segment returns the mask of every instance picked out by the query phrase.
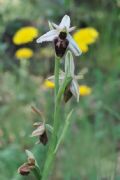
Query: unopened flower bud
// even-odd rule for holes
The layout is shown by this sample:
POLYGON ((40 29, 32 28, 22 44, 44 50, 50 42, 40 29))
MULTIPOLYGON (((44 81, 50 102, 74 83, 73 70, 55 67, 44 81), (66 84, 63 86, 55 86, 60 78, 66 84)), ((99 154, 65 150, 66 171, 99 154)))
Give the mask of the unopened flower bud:
POLYGON ((29 163, 24 163, 23 165, 19 167, 18 172, 20 174, 24 176, 28 175, 30 172, 30 168, 28 164, 29 163))
POLYGON ((27 164, 31 167, 35 166, 36 162, 35 158, 32 152, 28 150, 25 151, 28 157, 28 163, 27 164))

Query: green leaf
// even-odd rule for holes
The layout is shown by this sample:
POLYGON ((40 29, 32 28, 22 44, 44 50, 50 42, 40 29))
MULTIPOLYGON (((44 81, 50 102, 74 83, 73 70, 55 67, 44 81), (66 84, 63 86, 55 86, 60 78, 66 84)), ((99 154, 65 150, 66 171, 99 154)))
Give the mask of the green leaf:
POLYGON ((69 120, 71 120, 71 116, 73 112, 73 108, 67 116, 67 118, 66 118, 64 127, 60 137, 58 140, 56 147, 54 151, 54 153, 56 153, 59 147, 59 146, 63 140, 65 136, 71 121, 69 120))

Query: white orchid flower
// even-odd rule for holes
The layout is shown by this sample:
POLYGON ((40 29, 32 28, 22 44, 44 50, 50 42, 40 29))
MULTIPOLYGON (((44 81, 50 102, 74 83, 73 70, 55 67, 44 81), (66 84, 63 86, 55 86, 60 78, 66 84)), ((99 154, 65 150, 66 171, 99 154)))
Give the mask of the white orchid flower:
MULTIPOLYGON (((73 95, 77 100, 78 103, 79 101, 79 96, 80 94, 79 89, 79 85, 77 81, 78 79, 82 79, 83 77, 82 75, 78 76, 76 76, 74 70, 75 72, 75 69, 73 57, 71 52, 69 50, 66 55, 65 62, 65 72, 61 71, 60 72, 59 77, 59 81, 61 85, 64 80, 66 75, 66 73, 68 77, 72 77, 72 81, 70 82, 69 87, 68 89, 71 94, 71 96, 73 95)), ((53 76, 51 76, 47 79, 54 82, 55 80, 54 74, 53 76)))
MULTIPOLYGON (((81 51, 76 43, 72 37, 69 33, 75 29, 75 27, 70 27, 70 17, 67 15, 65 15, 62 19, 59 25, 57 25, 54 23, 49 22, 50 30, 51 31, 49 31, 37 39, 37 43, 48 42, 53 41, 57 38, 59 38, 59 44, 61 40, 65 42, 61 45, 65 48, 65 51, 67 47, 76 55, 74 56, 79 56, 81 53, 81 51), (66 44, 65 41, 65 39, 66 40, 66 44)), ((58 42, 56 43, 57 45, 58 47, 58 42)))

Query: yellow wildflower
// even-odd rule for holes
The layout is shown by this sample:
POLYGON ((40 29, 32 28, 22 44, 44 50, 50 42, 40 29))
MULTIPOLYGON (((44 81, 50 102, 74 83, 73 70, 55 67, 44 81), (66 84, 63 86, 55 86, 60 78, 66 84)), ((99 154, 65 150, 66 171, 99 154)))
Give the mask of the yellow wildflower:
POLYGON ((99 35, 98 31, 94 28, 90 27, 85 27, 87 28, 82 28, 78 31, 73 34, 73 37, 79 47, 82 51, 84 53, 88 51, 88 45, 94 43, 98 37, 99 35))
POLYGON ((85 85, 80 85, 79 87, 79 91, 81 96, 86 96, 91 94, 92 90, 91 88, 85 85))
POLYGON ((44 85, 47 89, 48 88, 53 89, 55 86, 54 82, 48 81, 50 80, 45 80, 44 85))
MULTIPOLYGON (((91 88, 85 85, 80 85, 79 87, 79 91, 81 96, 86 96, 91 94, 92 90, 91 88)), ((48 81, 50 80, 45 80, 44 85, 47 89, 48 88, 53 89, 55 86, 54 82, 48 81)))
POLYGON ((32 57, 33 55, 33 50, 29 48, 21 48, 17 50, 15 54, 16 58, 21 59, 28 59, 32 57))
POLYGON ((38 29, 34 27, 30 26, 25 26, 27 27, 23 27, 17 31, 13 37, 13 43, 17 45, 19 45, 31 42, 36 38, 37 38, 38 34, 38 29))

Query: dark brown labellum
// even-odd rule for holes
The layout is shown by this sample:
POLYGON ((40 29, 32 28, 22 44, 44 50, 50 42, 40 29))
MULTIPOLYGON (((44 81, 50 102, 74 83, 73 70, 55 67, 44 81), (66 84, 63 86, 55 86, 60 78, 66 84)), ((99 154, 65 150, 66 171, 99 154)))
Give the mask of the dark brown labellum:
POLYGON ((69 100, 73 95, 70 90, 70 85, 68 85, 65 90, 64 93, 64 99, 65 103, 69 101, 69 100))
POLYGON ((40 142, 44 145, 46 145, 48 141, 48 139, 46 131, 38 138, 40 138, 40 142))
POLYGON ((55 52, 56 52, 56 54, 58 57, 63 57, 66 51, 67 48, 68 47, 69 41, 66 39, 66 36, 64 40, 64 35, 62 34, 62 35, 60 35, 60 37, 57 38, 54 40, 54 45, 55 45, 55 52), (61 38, 63 38, 62 40, 61 38), (60 37, 61 37, 61 38, 60 37))

